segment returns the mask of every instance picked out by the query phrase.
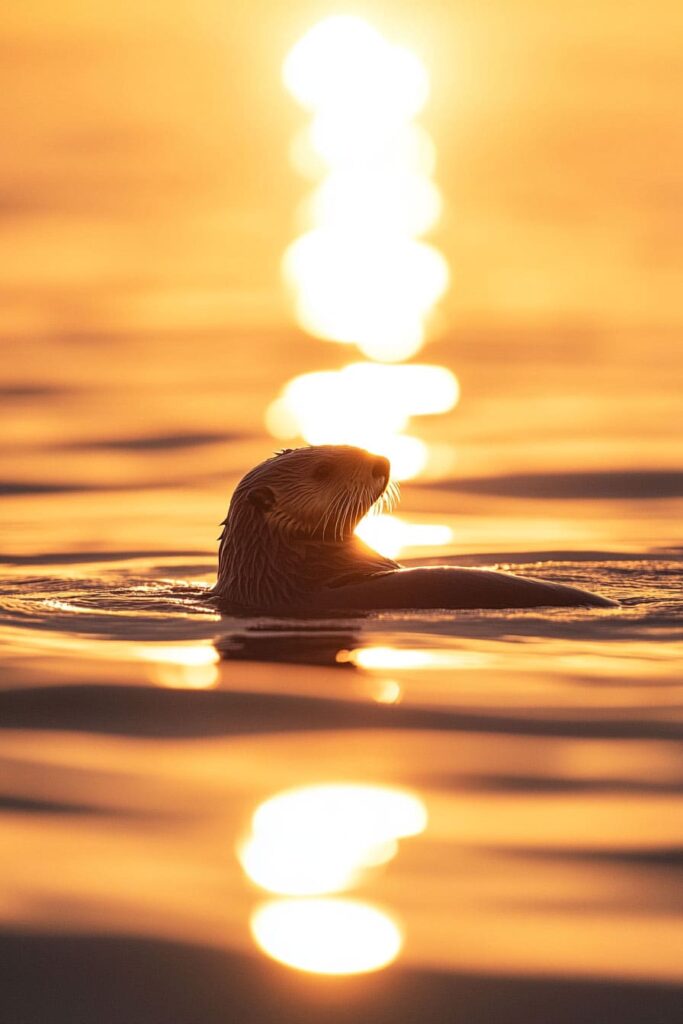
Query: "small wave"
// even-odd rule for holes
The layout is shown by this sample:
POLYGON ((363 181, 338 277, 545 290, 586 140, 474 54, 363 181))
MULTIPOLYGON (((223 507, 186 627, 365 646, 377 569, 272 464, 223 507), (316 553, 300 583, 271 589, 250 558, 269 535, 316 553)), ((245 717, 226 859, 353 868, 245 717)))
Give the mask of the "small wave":
POLYGON ((522 474, 513 474, 464 479, 458 478, 426 483, 411 483, 411 487, 450 492, 541 499, 652 499, 683 497, 683 471, 641 469, 643 470, 522 474))

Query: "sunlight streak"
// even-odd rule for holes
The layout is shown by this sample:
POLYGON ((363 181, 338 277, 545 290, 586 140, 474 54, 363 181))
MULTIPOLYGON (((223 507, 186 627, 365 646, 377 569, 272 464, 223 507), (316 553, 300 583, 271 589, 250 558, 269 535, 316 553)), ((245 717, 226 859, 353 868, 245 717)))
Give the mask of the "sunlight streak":
MULTIPOLYGON (((282 274, 291 291, 298 325, 316 339, 355 345, 369 361, 350 364, 339 370, 304 374, 291 380, 266 410, 265 423, 271 435, 287 443, 302 438, 310 444, 352 445, 388 457, 395 481, 442 476, 452 467, 452 452, 413 435, 412 417, 449 413, 459 401, 459 384, 453 372, 441 366, 395 365, 415 356, 424 345, 430 316, 450 284, 449 265, 441 252, 422 238, 438 224, 442 215, 442 197, 434 180, 436 149, 427 131, 415 121, 430 94, 427 70, 414 52, 391 42, 360 17, 340 15, 322 19, 294 45, 283 64, 283 81, 290 94, 310 115, 310 122, 293 138, 290 156, 296 170, 316 185, 301 209, 301 234, 287 247, 282 260, 282 274)), ((410 546, 439 546, 453 536, 447 526, 417 526, 387 515, 366 517, 356 532, 380 552, 393 557, 410 546)))
POLYGON ((290 245, 283 260, 284 275, 294 294, 297 319, 304 329, 321 339, 357 345, 366 357, 389 362, 407 359, 419 351, 425 341, 425 322, 449 285, 449 270, 442 253, 418 239, 438 224, 442 209, 441 196, 432 178, 435 164, 434 148, 427 132, 412 121, 425 105, 429 90, 427 71, 415 54, 391 43, 359 17, 333 16, 317 24, 293 48, 284 62, 283 79, 289 91, 313 116, 310 126, 294 140, 293 154, 294 167, 320 183, 303 209, 309 229, 290 245))
POLYGON ((395 670, 438 669, 444 670, 463 669, 479 669, 493 665, 495 660, 490 654, 476 651, 448 650, 436 650, 409 648, 374 646, 361 648, 345 652, 342 660, 363 669, 397 671, 395 670))
POLYGON ((459 399, 459 384, 454 374, 444 367, 427 365, 389 366, 365 362, 351 364, 338 371, 323 371, 304 374, 291 380, 267 410, 265 423, 272 434, 285 441, 300 435, 311 444, 352 444, 387 456, 391 463, 393 479, 403 480, 418 476, 428 461, 428 448, 424 442, 404 433, 412 416, 442 414, 454 408, 459 399))

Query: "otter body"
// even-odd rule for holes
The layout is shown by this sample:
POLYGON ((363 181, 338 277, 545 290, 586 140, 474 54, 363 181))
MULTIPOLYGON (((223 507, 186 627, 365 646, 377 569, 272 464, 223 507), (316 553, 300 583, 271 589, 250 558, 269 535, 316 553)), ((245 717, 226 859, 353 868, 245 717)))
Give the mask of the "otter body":
POLYGON ((545 606, 611 606, 615 602, 576 588, 490 570, 449 567, 406 568, 372 550, 353 534, 358 521, 378 502, 390 503, 397 493, 389 480, 389 461, 356 448, 344 446, 321 446, 284 451, 256 467, 243 478, 233 496, 220 540, 218 579, 212 594, 229 611, 256 614, 296 614, 421 609, 515 608, 545 606))
POLYGON ((402 568, 353 584, 347 584, 338 591, 328 590, 318 595, 318 607, 334 610, 347 610, 519 608, 543 606, 612 606, 612 601, 574 587, 521 577, 493 570, 462 568, 447 566, 402 568))

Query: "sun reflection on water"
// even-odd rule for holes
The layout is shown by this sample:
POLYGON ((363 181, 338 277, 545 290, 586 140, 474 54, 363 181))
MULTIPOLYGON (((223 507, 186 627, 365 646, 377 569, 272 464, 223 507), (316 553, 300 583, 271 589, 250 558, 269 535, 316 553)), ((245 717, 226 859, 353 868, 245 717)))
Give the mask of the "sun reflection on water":
POLYGON ((212 644, 142 644, 137 646, 136 653, 138 658, 153 665, 155 677, 158 683, 173 689, 209 689, 218 683, 220 655, 212 644))
POLYGON ((345 899, 316 899, 312 900, 279 900, 266 903, 257 908, 251 918, 251 932, 258 946, 270 957, 288 966, 312 973, 335 975, 359 974, 378 970, 389 965, 398 956, 403 942, 401 930, 397 923, 382 910, 365 902, 345 899))
POLYGON ((344 891, 359 883, 367 869, 391 860, 397 852, 396 840, 421 833, 426 825, 426 814, 423 803, 413 794, 384 787, 354 784, 328 784, 308 787, 279 794, 260 805, 253 816, 251 833, 237 851, 243 868, 253 882, 270 892, 285 895, 318 895, 344 891))
POLYGON ((292 244, 284 257, 285 276, 295 292, 297 313, 302 326, 318 337, 357 345, 370 358, 396 362, 416 354, 424 340, 424 320, 448 286, 448 266, 437 249, 416 240, 436 225, 441 213, 441 196, 431 177, 435 159, 423 132, 414 131, 413 121, 428 97, 428 80, 425 68, 413 53, 390 43, 368 24, 355 17, 330 17, 316 26, 293 48, 284 65, 284 82, 296 100, 313 113, 313 120, 298 150, 310 173, 319 170, 322 180, 305 206, 305 218, 313 227, 292 244))
MULTIPOLYGON (((431 313, 449 286, 449 267, 442 253, 422 238, 440 222, 443 200, 433 177, 437 151, 427 131, 415 121, 429 95, 429 74, 416 54, 388 40, 366 21, 354 16, 332 16, 312 27, 291 50, 282 66, 285 87, 310 116, 310 122, 293 140, 291 155, 294 168, 316 185, 301 209, 302 234, 289 245, 282 260, 283 277, 292 292, 298 325, 317 339, 355 345, 369 361, 348 365, 337 371, 304 374, 289 382, 267 410, 266 425, 274 436, 286 442, 300 437, 311 444, 352 444, 389 457, 394 478, 407 481, 428 471, 438 476, 443 454, 409 432, 411 417, 449 412, 459 400, 459 387, 455 375, 443 366, 395 365, 414 356, 423 346, 431 313)), ((364 527, 382 551, 395 554, 414 541, 406 524, 393 523, 389 516, 364 527)), ((441 543, 444 534, 421 539, 417 543, 441 543)))
POLYGON ((490 654, 477 651, 449 650, 432 650, 425 648, 405 648, 386 646, 370 646, 343 652, 343 656, 339 656, 340 661, 350 663, 358 668, 374 670, 390 670, 439 669, 443 670, 480 668, 489 666, 494 660, 490 654))
POLYGON ((426 68, 414 53, 385 39, 375 28, 356 16, 332 16, 316 25, 294 46, 284 62, 283 77, 287 89, 312 116, 311 124, 295 141, 293 161, 298 170, 320 181, 302 210, 308 228, 286 251, 283 263, 285 278, 293 290, 299 323, 313 335, 328 340, 357 345, 368 358, 394 363, 414 356, 424 343, 426 318, 449 285, 449 269, 440 251, 419 239, 438 223, 443 206, 433 175, 436 151, 426 131, 413 122, 425 104, 430 89, 426 68))
POLYGON ((396 557, 405 547, 421 547, 442 546, 449 543, 453 538, 453 531, 449 526, 437 524, 420 524, 410 523, 395 515, 381 514, 376 516, 366 517, 358 526, 356 532, 360 538, 380 553, 388 557, 396 557))
POLYGON ((350 364, 339 371, 312 372, 297 377, 289 382, 267 411, 266 422, 271 433, 284 441, 299 435, 312 444, 352 444, 386 455, 391 461, 393 477, 401 481, 417 476, 425 467, 428 456, 427 445, 419 439, 404 433, 412 416, 447 412, 455 406, 459 398, 459 387, 456 377, 445 367, 427 365, 385 366, 366 362, 350 364))
MULTIPOLYGON (((366 357, 385 362, 396 362, 410 358, 422 348, 425 338, 424 321, 448 285, 448 269, 443 257, 431 246, 398 231, 395 235, 383 232, 378 223, 376 233, 365 235, 361 222, 354 224, 362 208, 356 205, 354 218, 346 210, 356 201, 350 196, 346 197, 339 182, 334 182, 335 191, 325 190, 317 192, 312 204, 319 226, 298 238, 287 250, 283 264, 284 278, 295 292, 295 310, 300 326, 313 335, 327 340, 356 345, 366 357)), ((385 192, 382 202, 369 196, 365 199, 368 210, 381 210, 383 219, 389 221, 399 212, 388 205, 391 193, 385 192)), ((408 180, 392 185, 395 195, 408 184, 408 180)))
POLYGON ((398 852, 398 840, 424 832, 428 818, 423 802, 413 793, 382 786, 337 783, 310 786, 277 794, 259 805, 252 818, 250 834, 238 845, 237 856, 246 875, 258 887, 279 896, 304 898, 272 901, 256 909, 252 917, 252 931, 260 947, 272 957, 290 965, 315 972, 346 974, 378 969, 396 958, 402 942, 399 926, 382 911, 369 904, 342 899, 310 899, 347 891, 364 881, 369 872, 392 860, 398 852))

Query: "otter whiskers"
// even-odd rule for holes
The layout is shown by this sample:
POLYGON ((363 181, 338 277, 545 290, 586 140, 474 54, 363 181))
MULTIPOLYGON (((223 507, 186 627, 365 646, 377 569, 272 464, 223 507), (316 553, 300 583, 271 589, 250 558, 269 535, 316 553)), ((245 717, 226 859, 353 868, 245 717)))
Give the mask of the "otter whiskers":
POLYGON ((397 505, 400 498, 400 489, 399 484, 391 479, 385 490, 373 503, 369 509, 367 514, 374 516, 382 514, 390 514, 397 505))

